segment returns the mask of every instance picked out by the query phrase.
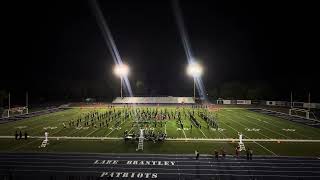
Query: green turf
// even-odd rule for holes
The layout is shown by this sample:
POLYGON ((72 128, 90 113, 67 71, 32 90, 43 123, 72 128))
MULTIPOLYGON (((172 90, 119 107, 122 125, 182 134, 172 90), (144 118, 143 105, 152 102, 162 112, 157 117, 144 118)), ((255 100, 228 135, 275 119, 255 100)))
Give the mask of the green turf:
MULTIPOLYGON (((254 112, 244 109, 238 109, 226 108, 216 112, 209 112, 216 114, 219 127, 219 129, 209 127, 206 122, 195 111, 195 118, 201 124, 201 128, 191 127, 191 121, 184 115, 188 112, 194 111, 190 108, 162 107, 149 107, 149 109, 166 110, 170 112, 180 111, 182 115, 182 121, 185 127, 182 130, 175 119, 162 120, 162 125, 159 120, 155 127, 154 121, 146 126, 153 129, 157 132, 166 132, 169 138, 189 138, 202 139, 209 138, 213 139, 226 138, 238 138, 238 132, 243 133, 245 139, 311 139, 320 140, 320 129, 315 128, 274 117, 254 112), (286 131, 288 129, 293 131, 286 131)), ((53 129, 47 129, 49 136, 98 137, 123 137, 125 130, 130 133, 139 132, 139 127, 135 125, 133 118, 125 118, 123 113, 120 117, 120 128, 116 129, 116 120, 114 119, 107 125, 98 126, 100 122, 105 122, 106 117, 96 122, 97 127, 90 126, 85 129, 84 128, 78 129, 74 126, 69 127, 68 123, 93 111, 103 113, 111 110, 107 109, 74 108, 67 110, 23 120, 0 125, 0 136, 14 135, 15 131, 28 132, 28 135, 35 136, 43 136, 46 128, 50 127, 53 129), (67 126, 66 128, 62 127, 64 122, 67 126)), ((52 140, 47 148, 38 148, 42 141, 38 139, 21 140, 5 139, 0 139, 0 151, 63 151, 96 152, 134 152, 137 146, 137 142, 132 142, 126 143, 122 140, 113 141, 109 140, 52 140)), ((227 142, 203 142, 167 141, 163 143, 146 142, 144 152, 151 153, 191 153, 196 149, 200 150, 205 153, 209 153, 214 149, 219 149, 223 146, 228 152, 233 152, 237 143, 227 142)), ((246 147, 251 147, 255 149, 256 154, 299 155, 319 155, 320 147, 320 143, 286 143, 264 142, 245 142, 246 147)), ((116 108, 115 112, 122 111, 122 108, 116 108)), ((139 108, 146 110, 146 107, 139 108)), ((141 126, 145 127, 145 124, 141 126)))
MULTIPOLYGON (((202 154, 212 154, 215 149, 219 151, 223 147, 228 155, 234 155, 237 143, 227 142, 176 142, 168 141, 161 143, 146 142, 144 145, 144 151, 136 151, 136 142, 128 142, 113 140, 94 140, 89 141, 85 140, 51 140, 49 145, 45 148, 41 148, 37 147, 41 144, 41 140, 24 140, 0 139, 1 146, 0 151, 9 152, 79 152, 102 153, 139 153, 180 154, 193 154, 196 149, 202 154)), ((278 155, 287 156, 320 156, 320 143, 283 143, 265 142, 257 144, 252 142, 246 143, 246 147, 252 149, 256 155, 275 155, 260 147, 260 145, 265 147, 278 155)), ((241 152, 242 155, 245 155, 245 152, 241 152)))

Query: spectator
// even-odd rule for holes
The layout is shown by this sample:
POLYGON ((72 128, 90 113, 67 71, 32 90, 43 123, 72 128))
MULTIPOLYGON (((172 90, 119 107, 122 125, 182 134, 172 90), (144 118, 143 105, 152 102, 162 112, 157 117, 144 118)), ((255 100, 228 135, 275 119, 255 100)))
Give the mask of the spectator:
POLYGON ((250 154, 250 161, 251 159, 252 161, 253 151, 251 148, 249 152, 250 154))
POLYGON ((28 135, 26 131, 25 130, 24 137, 26 141, 27 139, 28 135))
POLYGON ((17 141, 18 137, 18 134, 16 130, 15 134, 15 138, 17 141))
POLYGON ((236 152, 236 158, 240 157, 239 156, 239 146, 237 146, 235 150, 236 152))
POLYGON ((218 160, 219 156, 219 154, 217 150, 215 148, 214 154, 215 152, 215 159, 218 160))
POLYGON ((221 149, 222 158, 225 159, 226 155, 226 153, 223 147, 221 149))
POLYGON ((198 161, 199 157, 199 153, 196 149, 195 151, 196 158, 198 161))
POLYGON ((249 160, 249 156, 250 150, 249 147, 246 151, 246 155, 248 161, 249 160))

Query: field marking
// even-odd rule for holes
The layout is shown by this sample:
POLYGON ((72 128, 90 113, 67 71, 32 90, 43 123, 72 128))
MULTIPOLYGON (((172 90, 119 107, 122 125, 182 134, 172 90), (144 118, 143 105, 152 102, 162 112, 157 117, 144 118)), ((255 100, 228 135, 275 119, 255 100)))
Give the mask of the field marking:
MULTIPOLYGON (((51 125, 51 124, 55 125, 57 123, 56 119, 60 119, 61 117, 59 116, 65 116, 66 111, 58 111, 60 112, 55 112, 38 116, 35 116, 34 119, 27 118, 22 120, 21 123, 32 123, 27 125, 31 127, 26 129, 28 130, 26 131, 34 130, 32 129, 36 130, 33 132, 43 132, 43 129, 40 127, 51 125), (41 116, 45 116, 41 118, 48 118, 45 120, 40 120, 41 123, 38 122, 40 117, 41 116), (63 113, 61 114, 54 114, 56 113, 63 113), (32 126, 33 123, 36 126, 32 126), (27 121, 31 121, 32 122, 27 122, 27 121), (52 116, 54 117, 51 117, 52 116)), ((73 112, 72 117, 75 114, 77 114, 77 112, 73 112)))
POLYGON ((98 131, 99 129, 100 131, 100 128, 96 128, 96 129, 90 132, 86 135, 85 134, 86 137, 98 131))
MULTIPOLYGON (((300 130, 302 128, 303 130, 302 124, 295 123, 289 120, 284 119, 279 117, 269 115, 257 112, 251 111, 253 112, 249 111, 245 113, 249 114, 253 114, 255 116, 258 114, 256 113, 261 114, 261 118, 263 118, 267 120, 270 120, 277 123, 278 124, 282 126, 286 126, 284 124, 284 121, 287 125, 288 126, 293 127, 297 129, 297 126, 300 130), (277 119, 280 119, 280 121, 278 120, 277 119), (272 119, 275 118, 276 118, 276 119, 272 119), (271 118, 272 117, 274 118, 271 118)), ((312 137, 307 136, 297 132, 294 132, 297 134, 304 137, 312 139, 312 137)), ((316 135, 313 133, 317 133, 313 131, 312 135, 313 134, 316 135)), ((276 126, 274 125, 270 123, 271 125, 276 126)))
MULTIPOLYGON (((226 117, 228 119, 233 122, 234 122, 245 128, 245 130, 250 128, 248 128, 248 127, 238 122, 233 120, 229 117, 224 115, 220 115, 226 117)), ((267 138, 272 139, 272 138, 264 134, 259 131, 250 131, 256 133, 257 133, 267 138)))
MULTIPOLYGON (((255 125, 259 127, 267 130, 274 133, 278 134, 287 138, 291 138, 291 137, 284 135, 275 131, 268 128, 266 128, 258 124, 251 122, 251 121, 241 117, 241 115, 238 115, 240 116, 236 116, 239 118, 245 120, 245 121, 255 125)), ((251 119, 255 119, 257 118, 253 118, 251 119)), ((232 113, 231 115, 233 116, 232 113)), ((229 114, 228 112, 227 114, 229 114)), ((249 118, 251 118, 250 116, 249 118)))
POLYGON ((165 133, 167 136, 166 124, 165 122, 165 133))
MULTIPOLYGON (((285 119, 280 118, 276 117, 273 117, 277 119, 275 119, 270 118, 272 117, 264 117, 267 116, 271 116, 269 115, 264 114, 262 113, 258 113, 262 115, 259 117, 266 119, 266 120, 270 120, 277 123, 277 124, 281 126, 286 126, 286 128, 289 124, 290 127, 298 128, 295 126, 299 126, 297 127, 302 128, 301 126, 297 125, 290 124, 291 121, 289 121, 287 120, 288 121, 287 125, 284 125, 284 121, 282 120, 285 120, 285 119), (279 119, 281 119, 282 121, 276 120, 279 119)), ((250 118, 256 119, 260 120, 260 119, 256 117, 258 112, 254 112, 248 111, 249 112, 245 112, 245 114, 251 114, 254 116, 245 115, 248 116, 250 118)), ((307 138, 312 139, 311 137, 307 136, 297 132, 294 132, 294 133, 307 138)), ((279 127, 269 122, 265 122, 268 124, 274 127, 278 127, 277 128, 279 127)))
MULTIPOLYGON (((306 142, 313 143, 320 143, 320 139, 271 139, 254 139, 246 138, 241 141, 246 142, 295 142, 308 143, 306 142)), ((102 140, 100 139, 107 140, 121 140, 124 138, 118 137, 107 137, 103 136, 97 137, 86 137, 82 136, 78 137, 72 136, 49 136, 48 139, 61 139, 80 140, 102 140)), ((185 140, 192 141, 207 141, 222 142, 226 142, 239 141, 239 139, 235 138, 200 138, 202 139, 196 138, 166 138, 166 141, 181 141, 185 140)), ((28 138, 33 139, 43 139, 46 137, 42 136, 28 136, 28 138)), ((14 136, 0 136, 0 139, 14 139, 14 136)))
MULTIPOLYGON (((34 129, 33 134, 39 133, 40 135, 40 132, 44 132, 43 127, 43 126, 47 126, 53 124, 51 125, 55 125, 59 127, 60 122, 53 120, 51 119, 57 119, 62 118, 59 116, 66 116, 64 115, 68 112, 64 111, 58 111, 60 112, 55 112, 51 114, 51 113, 43 115, 46 118, 50 118, 43 121, 39 120, 40 116, 36 116, 35 119, 30 120, 30 119, 26 119, 24 120, 28 120, 33 121, 29 123, 34 124, 38 124, 34 126, 30 126, 30 124, 28 125, 32 128, 29 128, 26 130, 30 132, 31 129, 34 129), (43 122, 38 125, 39 122, 35 122, 38 121, 43 122), (56 113, 64 113, 62 114, 54 114, 56 113), (52 116, 54 117, 49 117, 52 116)), ((75 116, 76 114, 76 112, 71 112, 73 113, 69 115, 71 116, 75 116)), ((27 123, 28 122, 24 121, 23 123, 27 123)))
POLYGON ((206 139, 207 137, 201 129, 199 129, 201 133, 205 136, 206 139))
POLYGON ((132 128, 128 131, 128 135, 133 129, 133 127, 131 127, 132 128))
MULTIPOLYGON (((274 152, 263 146, 255 141, 253 141, 253 142, 267 150, 269 152, 270 152, 276 156, 278 156, 278 155, 274 153, 274 152)), ((238 131, 231 126, 227 124, 226 124, 223 122, 221 122, 228 126, 232 128, 234 130, 239 133, 239 131, 238 131)), ((244 136, 250 138, 248 136, 244 135, 244 136)), ((226 117, 226 116, 225 115, 225 117, 226 117)))
MULTIPOLYGON (((231 121, 236 123, 245 128, 249 128, 246 126, 245 126, 238 122, 233 120, 229 117, 222 114, 219 114, 224 117, 225 117, 231 121)), ((267 138, 272 139, 272 138, 259 132, 254 132, 257 133, 267 138)), ((239 131, 238 132, 239 134, 239 131)))
POLYGON ((182 131, 185 137, 185 139, 187 139, 184 129, 182 129, 182 131))
MULTIPOLYGON (((112 130, 108 133, 105 137, 109 136, 114 130, 116 130, 116 128, 112 130)), ((120 126, 125 122, 127 121, 123 120, 122 124, 121 122, 120 125, 118 126, 120 126)), ((114 125, 113 127, 115 127, 114 125)))

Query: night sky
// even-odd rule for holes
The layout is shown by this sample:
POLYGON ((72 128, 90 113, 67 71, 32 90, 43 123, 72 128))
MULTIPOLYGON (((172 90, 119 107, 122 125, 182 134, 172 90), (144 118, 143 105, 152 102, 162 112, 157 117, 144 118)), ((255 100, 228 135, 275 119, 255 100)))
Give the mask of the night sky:
MULTIPOLYGON (((180 5, 194 55, 204 67, 203 81, 207 91, 217 88, 228 82, 239 82, 246 84, 264 83, 272 87, 274 94, 269 98, 288 99, 292 89, 301 100, 306 100, 307 92, 311 91, 314 101, 320 101, 319 74, 317 47, 318 31, 315 4, 299 4, 292 1, 280 3, 276 1, 253 2, 233 1, 181 1, 180 5)), ((87 0, 75 1, 39 1, 15 2, 7 5, 3 23, 5 44, 6 50, 1 58, 1 84, 0 88, 9 91, 23 99, 24 91, 29 91, 33 99, 59 100, 66 96, 83 97, 81 96, 101 97, 111 99, 119 95, 119 79, 113 73, 113 60, 87 0)), ((167 0, 151 1, 98 1, 108 24, 123 61, 131 66, 129 79, 136 94, 148 96, 153 95, 192 96, 192 78, 188 77, 185 70, 187 62, 183 47, 173 12, 172 2, 167 0), (141 82, 144 88, 141 92, 134 89, 141 82)))

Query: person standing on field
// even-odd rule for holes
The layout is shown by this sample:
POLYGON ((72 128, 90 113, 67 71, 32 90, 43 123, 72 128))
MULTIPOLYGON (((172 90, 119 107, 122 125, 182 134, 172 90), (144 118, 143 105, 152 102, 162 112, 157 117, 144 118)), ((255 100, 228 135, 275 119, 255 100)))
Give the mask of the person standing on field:
POLYGON ((199 158, 199 152, 196 150, 195 149, 196 160, 200 159, 199 158))

